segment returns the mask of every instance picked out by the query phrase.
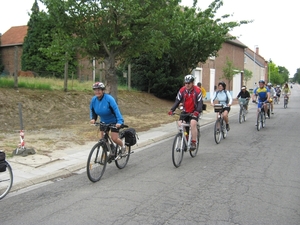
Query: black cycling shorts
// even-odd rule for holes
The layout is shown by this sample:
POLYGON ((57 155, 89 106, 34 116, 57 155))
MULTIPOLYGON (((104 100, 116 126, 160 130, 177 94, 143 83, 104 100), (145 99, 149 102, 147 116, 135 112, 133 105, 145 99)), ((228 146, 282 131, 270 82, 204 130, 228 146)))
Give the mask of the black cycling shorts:
POLYGON ((184 112, 180 114, 180 119, 178 120, 182 120, 186 122, 187 123, 189 123, 191 119, 196 120, 198 123, 198 116, 197 118, 195 117, 190 116, 186 116, 186 112, 185 114, 184 112))
MULTIPOLYGON (((111 130, 111 132, 119 133, 119 129, 117 128, 108 128, 108 131, 111 130)), ((104 127, 100 126, 100 131, 104 131, 104 127)))

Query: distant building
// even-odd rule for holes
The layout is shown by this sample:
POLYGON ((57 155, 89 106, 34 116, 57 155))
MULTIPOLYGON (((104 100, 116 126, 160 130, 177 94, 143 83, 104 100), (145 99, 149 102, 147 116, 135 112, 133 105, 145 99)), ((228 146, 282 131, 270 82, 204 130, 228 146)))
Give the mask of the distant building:
MULTIPOLYGON (((17 74, 22 68, 21 62, 21 58, 23 51, 23 47, 24 39, 27 34, 28 26, 24 25, 25 26, 16 26, 12 27, 1 36, 0 35, 1 41, 0 50, 4 67, 4 73, 8 75, 14 75, 15 71, 15 64, 17 65, 16 70, 17 74)), ((80 80, 93 80, 93 61, 86 58, 79 58, 79 65, 77 71, 77 75, 80 80)), ((95 71, 99 71, 101 65, 95 60, 95 71)), ((32 71, 38 74, 40 71, 32 71)), ((99 73, 98 76, 99 78, 99 73)))
POLYGON ((245 49, 244 66, 245 64, 244 68, 250 71, 252 71, 252 78, 246 82, 245 83, 248 89, 253 89, 258 86, 258 81, 260 80, 264 80, 268 83, 268 63, 259 53, 259 49, 257 46, 254 52, 250 48, 245 49))

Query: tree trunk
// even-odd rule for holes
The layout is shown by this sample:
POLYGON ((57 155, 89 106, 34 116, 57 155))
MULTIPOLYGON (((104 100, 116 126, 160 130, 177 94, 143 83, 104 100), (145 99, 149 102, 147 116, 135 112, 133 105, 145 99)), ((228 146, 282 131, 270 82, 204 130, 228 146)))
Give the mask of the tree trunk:
POLYGON ((68 74, 68 61, 67 52, 65 53, 66 55, 65 61, 66 59, 65 63, 64 74, 64 91, 67 92, 67 88, 68 74))
POLYGON ((105 66, 105 75, 106 79, 105 82, 106 90, 105 92, 113 96, 117 102, 117 78, 116 73, 115 60, 114 56, 110 56, 104 59, 105 66))

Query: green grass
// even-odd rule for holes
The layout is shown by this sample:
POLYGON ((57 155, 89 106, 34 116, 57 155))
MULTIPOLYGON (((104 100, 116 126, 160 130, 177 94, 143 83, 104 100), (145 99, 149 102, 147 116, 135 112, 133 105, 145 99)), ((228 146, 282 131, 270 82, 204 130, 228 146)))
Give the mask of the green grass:
MULTIPOLYGON (((64 79, 50 78, 35 77, 37 78, 29 77, 18 77, 18 87, 21 88, 31 89, 42 90, 63 90, 64 88, 64 79)), ((91 90, 93 82, 91 81, 84 81, 84 82, 76 80, 69 79, 68 82, 68 91, 82 91, 91 90)), ((0 88, 14 88, 14 78, 11 76, 8 76, 4 77, 0 77, 0 88)), ((119 85, 117 90, 127 90, 127 86, 125 85, 119 85)), ((136 91, 136 89, 131 89, 131 91, 136 91)))

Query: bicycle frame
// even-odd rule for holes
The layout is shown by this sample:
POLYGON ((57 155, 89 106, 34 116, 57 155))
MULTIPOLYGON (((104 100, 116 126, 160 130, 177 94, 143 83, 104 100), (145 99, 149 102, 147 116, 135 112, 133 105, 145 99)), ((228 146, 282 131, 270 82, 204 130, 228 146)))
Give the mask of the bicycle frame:
MULTIPOLYGON (((178 127, 179 133, 182 133, 182 138, 183 142, 181 143, 184 143, 186 147, 187 145, 187 150, 190 150, 191 142, 192 135, 191 134, 191 128, 190 123, 185 123, 182 121, 181 120, 181 125, 178 127), (186 129, 187 128, 189 128, 188 139, 189 140, 187 140, 185 132, 187 132, 186 129)), ((183 148, 183 146, 180 147, 183 148)))
POLYGON ((227 105, 216 104, 215 107, 215 113, 217 109, 217 119, 215 123, 214 134, 215 141, 218 145, 220 143, 222 136, 224 140, 225 139, 227 135, 227 131, 223 116, 224 109, 226 106, 227 105), (219 108, 222 107, 221 109, 219 108))

